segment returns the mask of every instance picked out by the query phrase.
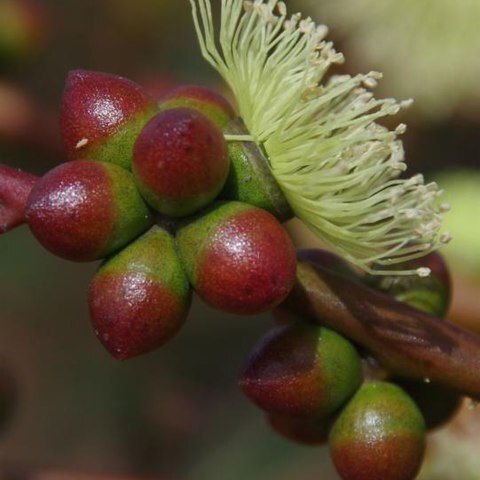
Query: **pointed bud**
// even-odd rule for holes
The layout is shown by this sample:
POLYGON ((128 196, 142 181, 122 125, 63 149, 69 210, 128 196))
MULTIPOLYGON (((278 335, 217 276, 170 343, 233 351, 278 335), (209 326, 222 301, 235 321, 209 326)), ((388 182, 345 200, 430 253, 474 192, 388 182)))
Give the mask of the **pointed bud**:
POLYGON ((75 261, 89 261, 102 258, 122 247, 148 228, 152 221, 150 212, 137 191, 132 175, 125 170, 112 164, 87 160, 79 160, 65 163, 50 171, 35 184, 27 201, 26 218, 32 232, 40 243, 53 254, 75 261))
POLYGON ((263 210, 238 202, 230 202, 214 206, 203 215, 194 219, 179 229, 177 236, 177 242, 182 260, 190 280, 196 291, 205 302, 214 307, 231 313, 252 314, 266 311, 279 304, 289 293, 294 283, 296 270, 295 253, 292 243, 286 232, 274 217, 263 210))
POLYGON ((165 215, 176 217, 189 215, 210 203, 223 188, 229 169, 227 149, 221 130, 206 117, 195 110, 184 108, 175 108, 159 113, 149 121, 136 140, 133 156, 133 172, 142 195, 153 208, 165 215))
POLYGON ((345 339, 336 333, 323 327, 297 323, 276 328, 262 338, 251 355, 247 365, 239 380, 239 384, 245 394, 262 409, 270 413, 289 416, 325 418, 336 410, 351 397, 362 381, 362 371, 360 359, 354 347, 345 339))
POLYGON ((413 401, 403 390, 394 384, 382 382, 371 382, 362 386, 342 411, 333 425, 329 438, 329 443, 331 455, 338 472, 343 480, 412 480, 416 475, 422 463, 425 447, 425 425, 422 415, 413 401))
POLYGON ((89 293, 89 304, 92 323, 98 338, 109 352, 117 359, 124 359, 149 352, 159 347, 172 337, 182 326, 187 316, 191 300, 190 286, 180 264, 171 235, 158 226, 154 227, 105 263, 99 270, 91 283, 89 293))
POLYGON ((130 169, 133 145, 139 133, 145 124, 158 110, 155 100, 137 84, 127 79, 111 74, 81 70, 75 70, 70 72, 67 78, 63 94, 61 108, 61 128, 65 146, 70 159, 88 158, 95 160, 114 163, 128 169, 130 169))

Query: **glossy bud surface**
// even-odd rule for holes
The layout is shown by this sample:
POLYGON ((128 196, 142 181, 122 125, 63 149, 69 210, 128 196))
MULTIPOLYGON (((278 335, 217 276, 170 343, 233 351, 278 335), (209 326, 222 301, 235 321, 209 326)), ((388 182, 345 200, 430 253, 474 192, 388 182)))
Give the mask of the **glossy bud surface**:
POLYGON ((34 185, 27 202, 26 211, 27 222, 33 234, 46 249, 58 256, 75 261, 89 261, 102 258, 119 249, 147 229, 152 223, 150 212, 137 191, 132 175, 125 170, 112 164, 87 160, 79 160, 65 163, 51 170, 34 185))
POLYGON ((167 216, 178 217, 191 214, 213 201, 223 187, 229 170, 229 165, 226 144, 221 131, 206 117, 195 110, 184 108, 175 108, 160 113, 150 120, 140 134, 135 144, 133 160, 133 171, 139 188, 147 202, 157 211, 167 216))
POLYGON ((184 323, 190 307, 191 293, 189 285, 175 250, 174 241, 170 234, 158 226, 154 226, 147 232, 101 266, 91 283, 89 293, 89 305, 92 324, 99 339, 108 351, 117 359, 124 359, 149 352, 159 347, 172 337, 184 323))
POLYGON ((335 411, 351 397, 362 381, 362 372, 360 359, 354 347, 345 339, 336 333, 323 327, 297 323, 276 328, 261 339, 251 355, 239 381, 242 391, 256 404, 267 412, 283 415, 301 417, 318 417, 323 418, 335 411))
POLYGON ((178 232, 177 241, 184 266, 191 282, 199 296, 211 306, 231 313, 252 314, 266 311, 279 304, 289 294, 295 279, 296 265, 294 248, 288 235, 276 219, 266 211, 238 202, 230 202, 216 205, 202 215, 185 224, 178 232))
POLYGON ((158 110, 155 100, 139 85, 127 79, 111 74, 81 70, 73 70, 68 75, 62 97, 60 118, 61 122, 61 130, 66 150, 70 159, 90 158, 90 159, 118 164, 124 168, 130 169, 134 142, 144 125, 158 110))
POLYGON ((414 480, 422 462, 425 448, 425 425, 422 415, 413 401, 402 389, 391 383, 379 382, 372 382, 363 385, 344 408, 333 425, 329 438, 331 456, 338 472, 343 480, 414 480))

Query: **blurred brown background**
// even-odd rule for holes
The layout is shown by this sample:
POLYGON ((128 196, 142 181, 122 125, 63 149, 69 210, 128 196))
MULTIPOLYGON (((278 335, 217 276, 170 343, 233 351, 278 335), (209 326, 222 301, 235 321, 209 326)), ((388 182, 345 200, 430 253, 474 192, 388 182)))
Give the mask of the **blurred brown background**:
MULTIPOLYGON (((235 380, 251 347, 271 323, 269 315, 243 318, 216 312, 196 301, 187 324, 175 339, 155 353, 122 364, 110 358, 95 338, 87 315, 86 292, 96 265, 73 264, 54 258, 37 244, 24 226, 0 238, 0 355, 3 365, 13 374, 17 387, 16 409, 0 440, 0 478, 29 478, 30 473, 45 469, 153 476, 161 480, 297 480, 336 479, 325 448, 299 447, 271 433, 260 412, 241 396, 235 380)), ((155 92, 177 82, 206 84, 223 88, 220 80, 200 56, 193 30, 188 0, 31 0, 25 28, 33 33, 23 36, 21 26, 14 30, 0 69, 0 162, 40 174, 64 159, 55 118, 66 72, 78 68, 111 72, 139 81, 155 92)), ((459 242, 447 252, 456 283, 456 299, 450 318, 479 332, 480 236, 478 217, 480 199, 480 109, 465 84, 462 100, 449 102, 449 109, 431 109, 426 101, 397 120, 411 126, 404 139, 412 173, 424 169, 430 179, 441 178, 447 191, 453 182, 449 199, 454 208, 449 226, 459 242), (465 192, 466 178, 471 187, 465 192)), ((475 454, 469 454, 468 447, 480 440, 458 426, 432 442, 432 457, 422 478, 434 480, 480 480, 480 466, 475 471, 475 454), (445 459, 445 445, 449 445, 450 462, 465 469, 464 476, 452 476, 436 466, 439 457, 445 459)), ((383 70, 384 64, 369 65, 370 57, 351 47, 369 28, 355 26, 343 15, 337 15, 328 1, 287 1, 290 11, 303 10, 317 21, 328 23, 340 50, 347 50, 347 71, 383 70)), ((415 97, 415 92, 396 91, 395 75, 408 75, 408 57, 392 50, 386 52, 388 73, 381 87, 381 95, 415 97)), ((439 8, 431 37, 423 32, 424 61, 438 62, 436 50, 442 48, 437 30, 450 12, 439 8)), ((476 49, 478 38, 465 36, 465 26, 449 23, 460 49, 476 49)), ((316 241, 297 224, 291 227, 298 246, 314 245, 316 241)), ((479 20, 478 0, 460 0, 454 4, 479 20)), ((14 25, 5 8, 14 0, 0 0, 0 25, 14 25)), ((396 22, 397 10, 379 12, 375 22, 396 22)), ((354 12, 361 0, 344 0, 337 3, 354 12)), ((478 416, 466 407, 466 422, 472 424, 478 416)), ((37 478, 75 478, 69 474, 52 477, 48 472, 37 478)), ((472 60, 466 54, 464 64, 467 73, 472 60)), ((431 69, 432 75, 439 75, 442 66, 431 69)), ((438 90, 438 103, 446 93, 438 90)), ((432 81, 429 98, 436 92, 432 81)), ((420 9, 417 24, 423 26, 420 9)), ((404 33, 414 37, 416 29, 404 33)), ((368 49, 372 42, 361 41, 368 49)))

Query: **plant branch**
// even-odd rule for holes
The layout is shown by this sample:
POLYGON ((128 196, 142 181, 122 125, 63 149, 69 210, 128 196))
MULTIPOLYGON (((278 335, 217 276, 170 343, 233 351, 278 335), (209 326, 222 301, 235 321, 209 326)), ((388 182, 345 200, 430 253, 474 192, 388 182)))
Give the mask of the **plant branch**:
POLYGON ((480 398, 480 337, 450 323, 423 313, 359 283, 343 277, 317 265, 313 266, 304 262, 297 262, 297 281, 295 287, 283 306, 312 320, 335 330, 366 348, 386 368, 393 374, 435 383, 451 388, 474 398, 480 398))
POLYGON ((24 213, 26 202, 32 188, 38 177, 31 174, 22 172, 0 164, 0 234, 4 233, 23 223, 25 220, 24 213))

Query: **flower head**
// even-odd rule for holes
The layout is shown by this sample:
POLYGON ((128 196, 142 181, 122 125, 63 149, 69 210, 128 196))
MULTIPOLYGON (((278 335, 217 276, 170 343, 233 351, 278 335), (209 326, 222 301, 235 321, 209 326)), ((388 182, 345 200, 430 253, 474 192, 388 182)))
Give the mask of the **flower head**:
MULTIPOLYGON (((325 77, 331 66, 343 62, 343 55, 335 51, 332 43, 325 40, 327 28, 297 14, 288 17, 285 2, 274 0, 222 0, 220 32, 217 38, 214 30, 212 8, 209 0, 190 0, 195 24, 203 56, 222 76, 234 93, 240 113, 254 141, 264 148, 270 169, 294 212, 328 245, 351 262, 368 271, 372 271, 371 264, 389 265, 422 256, 449 240, 448 234, 440 235, 441 213, 445 205, 436 206, 440 191, 435 183, 425 184, 421 174, 405 180, 397 177, 406 169, 402 144, 397 136, 406 130, 403 124, 391 131, 376 122, 383 117, 395 114, 411 102, 398 102, 393 99, 376 99, 370 91, 382 75, 376 72, 354 76, 345 75, 325 77)), ((416 272, 423 275, 430 273, 422 269, 416 272)), ((381 273, 392 273, 387 267, 381 273)), ((397 273, 416 273, 396 270, 397 273)))

